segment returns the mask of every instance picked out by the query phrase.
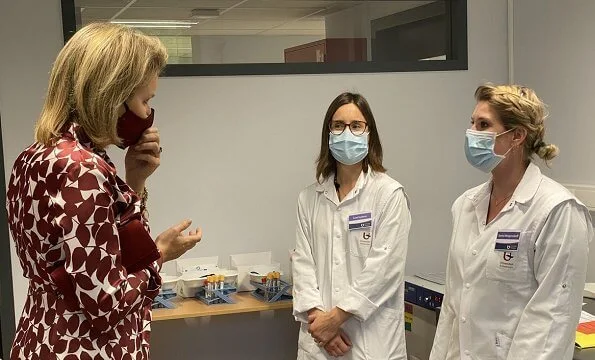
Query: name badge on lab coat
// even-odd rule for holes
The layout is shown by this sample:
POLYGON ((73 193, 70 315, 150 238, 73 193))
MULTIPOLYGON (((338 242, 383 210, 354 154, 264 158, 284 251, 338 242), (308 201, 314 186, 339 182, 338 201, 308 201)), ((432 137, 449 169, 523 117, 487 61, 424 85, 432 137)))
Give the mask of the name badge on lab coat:
POLYGON ((504 230, 502 231, 498 231, 496 240, 495 245, 495 251, 506 252, 517 252, 519 248, 520 237, 521 233, 520 231, 508 230, 504 230))
POLYGON ((516 230, 502 230, 498 231, 496 240, 495 245, 495 252, 500 253, 499 267, 502 269, 515 269, 517 261, 517 254, 519 250, 519 246, 521 234, 521 232, 516 230))
POLYGON ((354 214, 349 216, 348 221, 348 227, 349 231, 370 228, 372 225, 372 212, 366 212, 364 213, 354 214))

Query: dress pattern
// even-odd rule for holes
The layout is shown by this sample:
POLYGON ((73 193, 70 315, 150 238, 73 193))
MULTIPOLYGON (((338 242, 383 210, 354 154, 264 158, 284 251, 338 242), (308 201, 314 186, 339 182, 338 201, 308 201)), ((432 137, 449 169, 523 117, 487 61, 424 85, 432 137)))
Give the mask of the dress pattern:
MULTIPOLYGON (((114 166, 104 150, 97 150, 78 125, 71 124, 66 126, 60 139, 52 146, 35 143, 21 153, 15 162, 7 189, 7 205, 9 226, 24 275, 29 281, 28 295, 11 350, 11 360, 21 359, 66 360, 83 359, 148 359, 152 299, 158 294, 161 284, 159 273, 161 264, 155 261, 146 269, 128 274, 121 263, 118 226, 124 218, 140 213, 140 198, 117 174, 114 166), (49 269, 62 263, 74 287, 79 308, 69 308, 50 277, 49 269)), ((148 222, 143 218, 144 227, 149 231, 148 222)))

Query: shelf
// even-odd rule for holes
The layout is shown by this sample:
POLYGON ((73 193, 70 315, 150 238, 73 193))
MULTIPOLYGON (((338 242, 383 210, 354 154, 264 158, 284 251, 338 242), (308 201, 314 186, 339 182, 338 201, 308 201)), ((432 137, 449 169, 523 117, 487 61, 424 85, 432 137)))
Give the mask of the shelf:
POLYGON ((207 305, 197 299, 191 298, 186 298, 176 297, 169 300, 176 305, 176 309, 155 309, 152 311, 153 315, 153 321, 158 321, 222 315, 266 311, 271 310, 292 309, 292 301, 288 300, 269 303, 262 302, 253 297, 250 292, 242 292, 231 295, 232 299, 237 303, 233 304, 223 304, 207 305))

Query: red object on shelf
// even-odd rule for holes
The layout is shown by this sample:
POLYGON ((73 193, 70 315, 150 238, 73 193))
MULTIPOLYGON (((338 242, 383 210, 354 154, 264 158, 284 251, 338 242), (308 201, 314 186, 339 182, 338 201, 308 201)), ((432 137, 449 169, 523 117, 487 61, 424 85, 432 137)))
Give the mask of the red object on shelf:
POLYGON ((595 321, 591 321, 591 322, 584 323, 579 325, 577 329, 577 331, 587 335, 595 334, 595 321))

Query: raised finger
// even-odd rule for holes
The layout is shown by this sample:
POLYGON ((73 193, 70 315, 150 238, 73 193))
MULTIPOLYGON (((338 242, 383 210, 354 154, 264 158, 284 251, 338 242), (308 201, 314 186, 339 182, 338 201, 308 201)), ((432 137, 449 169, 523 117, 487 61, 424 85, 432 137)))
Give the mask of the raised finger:
POLYGON ((197 236, 201 238, 202 236, 202 232, 201 228, 198 228, 195 230, 190 231, 189 235, 193 236, 197 236))
POLYGON ((158 142, 152 141, 153 142, 148 142, 140 143, 134 147, 134 150, 139 151, 150 151, 156 154, 159 154, 159 149, 160 147, 158 142))
POLYGON ((138 144, 148 142, 155 142, 160 143, 160 136, 158 132, 152 132, 150 133, 143 133, 143 134, 140 139, 139 138, 138 144))
POLYGON ((189 234, 184 236, 185 237, 187 241, 200 241, 200 240, 202 237, 202 232, 201 228, 197 228, 196 231, 190 231, 189 234))
POLYGON ((192 224, 192 220, 188 219, 186 219, 173 226, 172 227, 171 229, 179 233, 180 233, 185 230, 192 224))
POLYGON ((143 134, 159 133, 159 131, 157 127, 153 126, 150 127, 143 132, 143 134))

